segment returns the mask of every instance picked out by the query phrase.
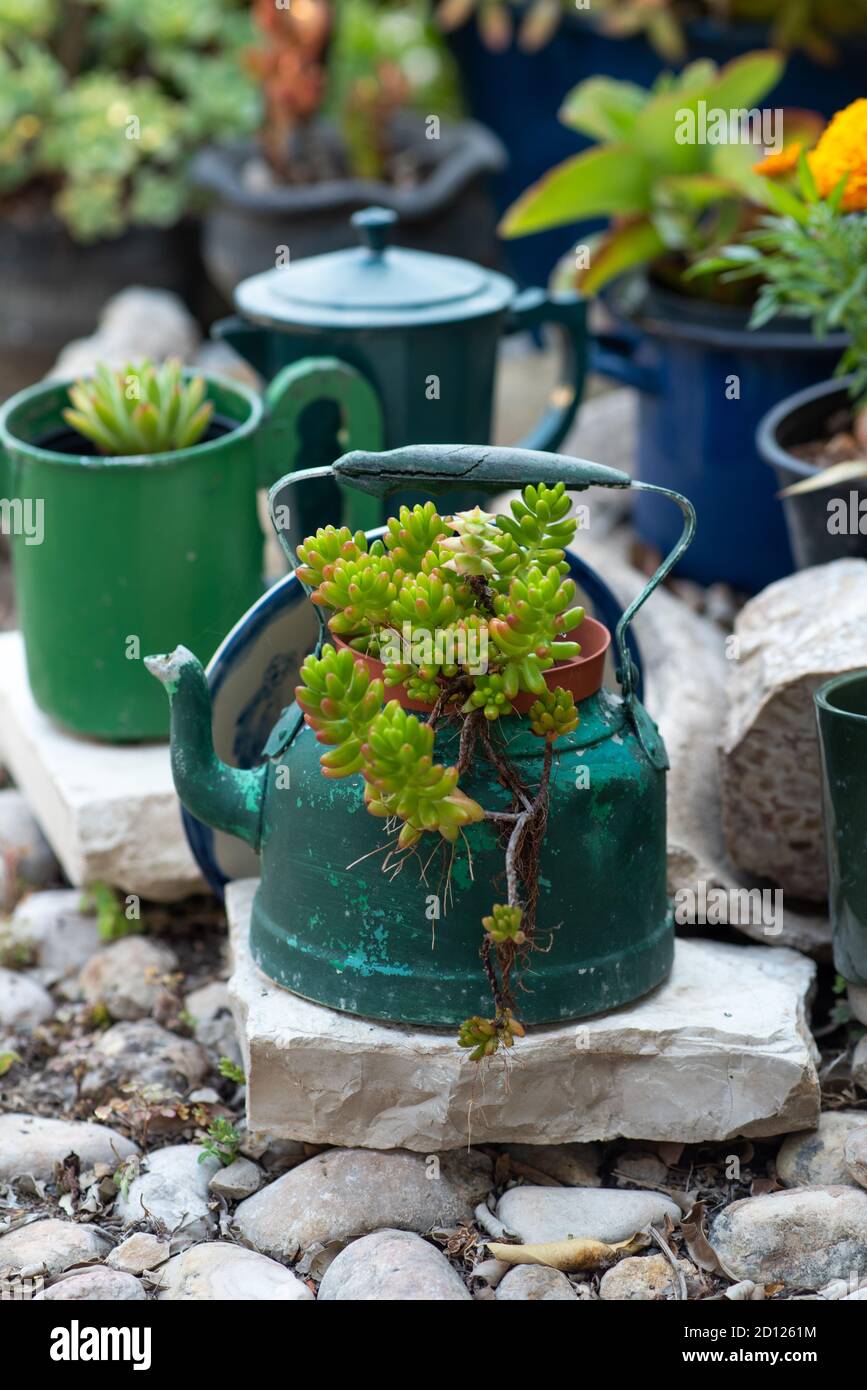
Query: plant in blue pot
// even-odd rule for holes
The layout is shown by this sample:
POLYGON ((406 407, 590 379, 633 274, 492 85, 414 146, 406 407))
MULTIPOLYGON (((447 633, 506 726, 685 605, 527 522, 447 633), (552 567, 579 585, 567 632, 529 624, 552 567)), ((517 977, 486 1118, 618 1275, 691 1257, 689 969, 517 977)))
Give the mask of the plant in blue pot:
MULTIPOLYGON (((675 78, 667 74, 650 90, 604 78, 590 79, 568 94, 561 119, 598 140, 596 145, 553 169, 514 204, 503 221, 504 234, 514 238, 586 217, 608 217, 608 229, 578 245, 561 269, 561 277, 588 293, 601 294, 614 325, 596 339, 592 365, 640 391, 639 476, 690 493, 699 515, 698 539, 681 572, 703 584, 723 580, 741 590, 754 591, 793 568, 788 539, 773 484, 755 448, 755 428, 764 411, 782 395, 821 379, 832 367, 841 340, 819 343, 799 319, 782 320, 753 334, 748 327, 751 295, 740 286, 688 280, 688 268, 698 259, 750 230, 766 205, 766 181, 754 167, 766 152, 779 152, 793 142, 812 145, 822 129, 821 117, 763 105, 785 66, 777 52, 755 52, 721 67, 698 61, 675 78)), ((651 495, 638 499, 634 518, 642 539, 664 551, 674 539, 667 516, 651 495)))
POLYGON ((776 402, 758 425, 758 447, 781 487, 789 533, 798 566, 805 567, 850 555, 867 557, 867 217, 867 100, 861 99, 837 114, 811 152, 793 147, 787 160, 772 166, 767 198, 775 209, 740 245, 728 247, 695 271, 715 274, 723 282, 759 285, 751 326, 757 329, 783 315, 796 315, 807 323, 820 343, 844 333, 847 340, 832 377, 776 402), (798 173, 796 188, 778 181, 787 164, 798 173))

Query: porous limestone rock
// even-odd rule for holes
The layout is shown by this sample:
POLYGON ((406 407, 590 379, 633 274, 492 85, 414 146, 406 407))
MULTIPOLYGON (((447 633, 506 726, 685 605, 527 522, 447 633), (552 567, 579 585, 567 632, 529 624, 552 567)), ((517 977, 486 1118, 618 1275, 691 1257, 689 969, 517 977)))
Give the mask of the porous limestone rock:
POLYGON ((508 1073, 496 1058, 484 1075, 455 1045, 453 1033, 391 1026, 342 1014, 301 999, 264 978, 251 959, 247 934, 255 880, 230 883, 226 894, 234 963, 230 992, 244 1056, 249 1127, 291 1140, 384 1149, 407 1148, 426 1154, 476 1143, 555 1144, 629 1138, 700 1143, 740 1135, 759 1137, 815 1126, 820 1111, 814 1046, 803 1014, 816 967, 799 953, 779 949, 679 940, 672 977, 648 997, 617 1011, 574 1024, 531 1029, 512 1051, 508 1073))
POLYGON ((155 1277, 158 1300, 175 1301, 212 1300, 233 1302, 242 1301, 313 1301, 313 1294, 305 1283, 277 1262, 253 1251, 225 1242, 214 1241, 196 1245, 175 1256, 158 1270, 155 1277))
POLYGON ((115 1204, 114 1213, 125 1225, 136 1223, 151 1223, 172 1236, 176 1248, 207 1238, 216 1222, 210 1204, 209 1181, 220 1166, 219 1159, 204 1154, 199 1145, 181 1144, 160 1149, 148 1155, 146 1169, 133 1180, 125 1194, 121 1193, 115 1204))
POLYGON ((440 1252, 417 1235, 400 1229, 384 1229, 355 1240, 336 1257, 327 1269, 319 1289, 319 1301, 462 1301, 471 1297, 459 1275, 440 1252))
POLYGON ((865 1125, 849 1134, 845 1140, 844 1149, 844 1159, 847 1173, 859 1186, 867 1188, 867 1114, 861 1112, 865 1125))
MULTIPOLYGON (((661 1252, 642 1256, 632 1256, 624 1258, 603 1274, 599 1287, 599 1297, 605 1301, 649 1301, 670 1300, 678 1297, 680 1281, 668 1259, 661 1252)), ((689 1261, 682 1260, 677 1263, 684 1277, 696 1271, 689 1261)))
MULTIPOLYGON (((726 687, 732 666, 731 645, 717 624, 691 610, 687 603, 666 589, 657 589, 638 612, 633 626, 642 654, 645 680, 644 703, 663 735, 671 766, 667 778, 667 829, 669 893, 674 897, 682 930, 715 923, 701 920, 701 904, 714 889, 729 895, 753 887, 753 880, 737 871, 726 851, 720 807, 720 746, 727 708, 726 687)), ((741 934, 769 946, 787 946, 826 958, 830 953, 830 930, 826 911, 795 910, 785 899, 769 932, 754 910, 729 914, 740 918, 731 925, 741 934)), ((596 540, 592 529, 579 535, 578 553, 602 575, 624 607, 643 589, 647 579, 627 561, 615 537, 596 540)))
POLYGON ((29 687, 23 643, 19 631, 0 633, 0 760, 9 769, 42 828, 70 883, 79 887, 102 880, 125 893, 157 901, 177 901, 203 889, 204 883, 183 831, 179 804, 172 780, 168 742, 117 745, 78 738, 54 723, 36 707, 29 687))
POLYGON ((867 1132, 867 1112, 839 1110, 823 1112, 817 1129, 788 1136, 784 1141, 777 1155, 776 1164, 777 1176, 785 1187, 800 1187, 844 1185, 855 1182, 847 1167, 845 1149, 848 1138, 859 1131, 867 1132))
POLYGON ((100 938, 95 915, 82 909, 82 891, 64 889, 30 893, 18 904, 12 916, 8 931, 9 941, 33 957, 34 965, 29 973, 41 983, 49 987, 78 972, 92 955, 104 944, 100 938))
POLYGON ((739 1200, 726 1207, 714 1220, 710 1235, 711 1244, 728 1272, 734 1279, 750 1279, 759 1284, 781 1283, 806 1289, 820 1289, 835 1279, 863 1278, 867 1273, 867 1192, 855 1187, 833 1186, 824 1188, 798 1188, 739 1200))
POLYGON ((94 954, 81 970, 78 983, 84 998, 88 1003, 105 1005, 112 1017, 118 1020, 133 1020, 145 1018, 151 1011, 162 988, 161 978, 177 969, 177 957, 169 947, 140 936, 130 936, 114 942, 94 954))
POLYGON ((11 1113, 0 1116, 0 1182, 8 1182, 27 1174, 39 1182, 49 1182, 54 1177, 55 1165, 61 1163, 69 1154, 77 1154, 83 1170, 100 1163, 116 1167, 125 1159, 139 1152, 136 1144, 110 1128, 94 1123, 11 1113))
POLYGON ((138 1275, 155 1268, 164 1263, 171 1255, 171 1243, 167 1240, 163 1240, 148 1232, 137 1232, 113 1248, 106 1260, 107 1265, 121 1272, 138 1275))
POLYGON ((546 1266, 516 1265, 503 1278, 497 1286, 495 1296, 496 1300, 515 1301, 574 1301, 577 1297, 574 1288, 562 1272, 546 1266))
POLYGON ((385 1226, 422 1233, 436 1226, 452 1226, 471 1221, 475 1206, 486 1197, 492 1182, 491 1162, 476 1152, 425 1156, 406 1152, 381 1152, 357 1149, 333 1149, 309 1159, 240 1204, 235 1215, 238 1230, 246 1242, 258 1250, 279 1259, 292 1259, 314 1247, 338 1248, 357 1238, 385 1226))
POLYGON ((140 361, 145 357, 157 362, 175 356, 186 362, 195 354, 201 335, 195 320, 180 298, 171 291, 142 286, 131 286, 110 298, 102 311, 96 331, 90 337, 74 340, 63 349, 47 378, 64 379, 91 374, 97 364, 102 363, 115 368, 124 368, 132 361, 140 361))
POLYGON ((680 1221, 681 1210, 672 1200, 658 1193, 628 1190, 536 1187, 527 1185, 510 1188, 499 1199, 496 1211, 497 1219, 524 1244, 553 1242, 573 1237, 586 1237, 612 1244, 629 1239, 638 1232, 652 1225, 662 1225, 667 1215, 675 1222, 680 1221))
POLYGON ((48 1019, 54 1011, 54 1002, 43 986, 26 974, 0 967, 0 1027, 11 1030, 34 1027, 48 1019))
POLYGON ((0 913, 11 912, 22 894, 31 889, 40 889, 60 879, 59 865, 21 791, 15 788, 2 788, 0 792, 0 913))
POLYGON ((823 903, 827 893, 827 871, 823 836, 821 779, 813 695, 818 686, 831 677, 867 666, 867 561, 850 558, 800 571, 771 585, 744 606, 734 626, 739 655, 730 664, 729 707, 724 736, 722 790, 725 839, 731 858, 742 870, 771 880, 792 896, 823 903))
POLYGON ((130 1274, 103 1267, 68 1275, 36 1295, 34 1301, 146 1301, 146 1295, 142 1283, 130 1274))
POLYGON ((0 1237, 0 1272, 7 1271, 13 1274, 43 1274, 48 1277, 59 1275, 71 1266, 104 1258, 110 1247, 109 1241, 91 1226, 53 1218, 45 1218, 20 1227, 0 1237))
POLYGON ((84 1055, 84 1068, 80 1084, 81 1094, 95 1100, 107 1099, 118 1093, 124 1084, 132 1084, 139 1090, 148 1086, 156 1086, 165 1091, 183 1094, 202 1083, 209 1070, 208 1059, 199 1044, 170 1032, 150 1018, 113 1024, 84 1055))
POLYGON ((257 1164, 248 1159, 241 1157, 215 1173, 209 1184, 211 1192, 225 1199, 239 1201, 253 1195, 263 1184, 264 1174, 257 1164))

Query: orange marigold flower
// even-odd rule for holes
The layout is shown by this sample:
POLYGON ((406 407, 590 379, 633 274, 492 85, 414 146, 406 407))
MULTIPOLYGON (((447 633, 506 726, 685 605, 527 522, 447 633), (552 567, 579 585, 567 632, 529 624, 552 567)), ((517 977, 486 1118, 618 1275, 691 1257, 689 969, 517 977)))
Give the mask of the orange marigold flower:
POLYGON ((826 198, 843 177, 847 175, 842 205, 845 211, 867 210, 867 98, 860 98, 836 114, 820 138, 815 148, 807 157, 820 195, 826 198))
POLYGON ((785 147, 779 152, 768 154, 760 161, 752 166, 755 173, 772 177, 785 174, 796 168, 803 145, 801 141, 797 141, 785 147))

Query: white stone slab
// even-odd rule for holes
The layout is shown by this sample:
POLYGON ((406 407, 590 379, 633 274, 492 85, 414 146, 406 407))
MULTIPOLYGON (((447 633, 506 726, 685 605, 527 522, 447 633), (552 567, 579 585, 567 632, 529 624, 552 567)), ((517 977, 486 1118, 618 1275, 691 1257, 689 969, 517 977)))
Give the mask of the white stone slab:
POLYGON ((177 901, 205 886, 183 833, 179 805, 172 782, 168 744, 115 745, 74 736, 53 723, 36 707, 29 688, 22 639, 18 632, 0 633, 0 761, 9 769, 73 886, 102 880, 125 892, 160 901, 177 901))
POLYGON ((339 1013, 304 1000, 273 984, 253 964, 247 942, 256 879, 229 884, 227 900, 234 968, 229 988, 247 1075, 249 1128, 312 1143, 435 1151, 484 1142, 559 1143, 627 1138, 696 1142, 771 1135, 816 1126, 820 1110, 814 1046, 805 1021, 805 1002, 815 975, 814 963, 790 949, 679 940, 672 978, 642 1002, 580 1023, 533 1029, 509 1054, 507 1067, 497 1058, 482 1070, 457 1048, 453 1032, 389 1026, 339 1013))

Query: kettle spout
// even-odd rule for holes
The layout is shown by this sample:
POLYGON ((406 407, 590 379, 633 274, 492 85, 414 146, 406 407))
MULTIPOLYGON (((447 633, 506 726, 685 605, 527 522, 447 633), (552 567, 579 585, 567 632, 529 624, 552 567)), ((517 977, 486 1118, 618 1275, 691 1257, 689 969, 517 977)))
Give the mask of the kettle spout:
POLYGON ((213 745, 210 696, 204 671, 196 656, 180 645, 172 653, 144 658, 146 667, 165 687, 171 704, 171 764, 174 783, 180 800, 190 813, 208 825, 236 836, 258 849, 266 767, 249 770, 232 768, 218 758, 213 745))

